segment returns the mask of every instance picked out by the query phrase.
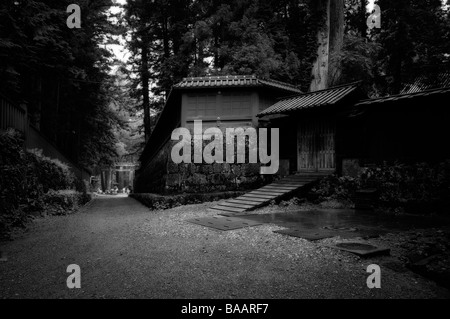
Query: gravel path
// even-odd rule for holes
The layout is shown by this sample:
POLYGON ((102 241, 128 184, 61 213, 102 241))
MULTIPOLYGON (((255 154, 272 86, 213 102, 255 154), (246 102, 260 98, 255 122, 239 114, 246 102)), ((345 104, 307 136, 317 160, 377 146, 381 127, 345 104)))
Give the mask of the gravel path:
MULTIPOLYGON (((398 271, 381 267, 381 289, 368 289, 366 283, 368 265, 380 261, 376 259, 364 260, 350 254, 321 246, 321 242, 314 243, 301 239, 274 233, 278 226, 268 224, 245 229, 223 232, 184 222, 188 218, 214 216, 207 209, 212 203, 183 206, 164 211, 150 211, 135 200, 125 197, 98 197, 80 212, 66 216, 41 218, 34 221, 27 232, 13 241, 0 244, 0 250, 6 252, 8 260, 0 263, 0 298, 449 298, 449 291, 409 271, 398 271), (81 268, 81 289, 68 289, 66 285, 67 276, 66 269, 69 264, 78 264, 81 268)), ((262 208, 259 213, 267 212, 262 208)))

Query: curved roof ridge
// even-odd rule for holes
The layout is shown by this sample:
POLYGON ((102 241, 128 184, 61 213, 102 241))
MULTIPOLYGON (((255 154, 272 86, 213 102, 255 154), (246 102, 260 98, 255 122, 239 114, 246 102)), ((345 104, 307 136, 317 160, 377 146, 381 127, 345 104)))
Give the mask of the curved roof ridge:
POLYGON ((189 77, 182 78, 184 79, 172 87, 176 89, 201 88, 210 87, 208 88, 217 87, 257 87, 259 86, 268 87, 296 93, 301 93, 301 90, 296 86, 289 83, 279 81, 267 78, 260 78, 255 75, 222 75, 220 76, 189 77))

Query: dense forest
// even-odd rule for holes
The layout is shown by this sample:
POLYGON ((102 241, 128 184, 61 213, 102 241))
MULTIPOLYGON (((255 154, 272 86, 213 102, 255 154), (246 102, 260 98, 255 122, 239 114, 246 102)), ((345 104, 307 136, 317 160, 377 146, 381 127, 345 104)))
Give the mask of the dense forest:
MULTIPOLYGON (((138 154, 141 145, 140 134, 150 135, 152 126, 173 84, 188 76, 235 74, 253 74, 295 84, 307 92, 311 81, 311 69, 317 55, 318 33, 324 26, 325 16, 320 1, 306 0, 204 0, 132 0, 116 2, 112 0, 77 0, 81 10, 81 28, 69 29, 66 24, 67 7, 74 0, 5 0, 0 3, 0 91, 15 101, 26 101, 34 125, 50 138, 74 160, 86 167, 110 163, 115 157, 138 154), (129 61, 118 61, 107 46, 124 40, 129 54, 129 61), (113 14, 108 10, 114 6, 121 6, 119 13, 113 14)), ((409 72, 420 67, 445 63, 450 59, 450 26, 449 11, 442 0, 379 0, 375 2, 382 8, 382 29, 369 29, 366 22, 370 12, 366 11, 367 0, 343 0, 345 17, 345 35, 340 54, 332 58, 341 71, 334 84, 362 80, 371 96, 377 96, 398 93, 409 72)))
POLYGON ((66 21, 70 14, 66 12, 67 6, 74 2, 69 0, 40 1, 24 0, 13 1, 7 0, 0 3, 0 85, 2 93, 18 103, 26 101, 31 123, 57 145, 69 158, 88 168, 110 163, 112 159, 127 152, 119 138, 124 135, 129 136, 134 127, 129 128, 130 115, 128 111, 133 101, 128 95, 120 74, 111 72, 116 68, 115 58, 106 46, 114 41, 111 37, 120 31, 112 22, 107 10, 113 5, 111 0, 90 1, 86 0, 77 2, 81 9, 81 28, 68 28, 66 21))
MULTIPOLYGON (((299 0, 249 0, 203 1, 129 0, 124 7, 125 11, 123 22, 128 31, 127 39, 132 56, 129 62, 135 74, 133 90, 140 100, 146 115, 145 124, 147 136, 151 133, 150 109, 159 109, 164 96, 168 94, 172 85, 186 76, 241 74, 252 74, 292 83, 307 91, 311 82, 311 69, 317 55, 318 33, 324 26, 325 15, 321 1, 299 0), (151 94, 152 100, 148 99, 150 83, 154 83, 151 94)), ((382 9, 382 29, 371 29, 367 27, 367 19, 370 14, 366 9, 367 0, 342 0, 345 19, 344 43, 339 54, 331 57, 340 70, 339 77, 333 83, 338 84, 362 80, 371 97, 399 93, 402 83, 414 75, 415 70, 431 65, 439 65, 450 60, 450 26, 449 11, 442 0, 427 0, 375 1, 382 9)))

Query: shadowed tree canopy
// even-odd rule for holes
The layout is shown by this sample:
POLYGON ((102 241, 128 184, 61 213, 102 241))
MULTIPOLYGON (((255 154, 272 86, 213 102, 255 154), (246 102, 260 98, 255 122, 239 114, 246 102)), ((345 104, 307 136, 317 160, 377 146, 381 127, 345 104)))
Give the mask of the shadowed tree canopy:
POLYGON ((450 56, 450 22, 449 11, 443 5, 445 1, 437 0, 401 0, 397 1, 379 0, 374 2, 381 7, 381 28, 371 30, 367 27, 366 20, 370 13, 364 9, 368 1, 364 0, 345 0, 345 28, 344 47, 337 59, 343 72, 339 83, 345 83, 362 80, 366 89, 371 96, 375 97, 390 94, 398 94, 405 83, 419 74, 426 75, 442 65, 448 64, 450 56))
MULTIPOLYGON (((134 78, 136 95, 140 97, 145 113, 150 114, 150 109, 159 110, 172 86, 186 76, 254 74, 292 83, 307 91, 311 82, 311 69, 317 55, 318 32, 324 26, 326 13, 317 1, 301 0, 224 0, 193 1, 161 0, 148 1, 140 0, 129 0, 125 8, 125 24, 129 29, 128 45, 132 53, 131 61, 138 76, 134 78)), ((399 91, 402 70, 424 63, 442 63, 449 51, 448 36, 449 23, 448 12, 443 9, 441 0, 402 0, 394 2, 381 0, 377 2, 382 8, 382 29, 368 30, 366 20, 370 13, 366 11, 367 0, 345 0, 344 10, 345 18, 344 39, 339 53, 334 56, 331 62, 339 68, 339 77, 334 80, 333 84, 345 83, 362 80, 371 95, 376 96, 399 91)), ((150 135, 151 121, 147 121, 146 130, 150 135)))
MULTIPOLYGON (((173 85, 188 76, 235 74, 253 74, 291 83, 307 91, 311 82, 311 71, 318 52, 318 33, 325 25, 326 12, 313 0, 128 0, 120 17, 118 26, 112 23, 106 10, 114 4, 112 0, 81 0, 76 3, 81 7, 82 20, 80 29, 69 29, 66 25, 68 0, 5 0, 0 3, 0 90, 14 100, 27 102, 32 123, 61 148, 71 158, 87 166, 108 162, 125 148, 117 140, 128 134, 129 126, 119 110, 111 105, 125 105, 130 115, 143 117, 143 131, 148 139, 156 117, 173 85), (115 42, 113 35, 125 35, 130 55, 129 61, 121 67, 121 72, 127 75, 127 81, 117 81, 110 71, 115 61, 104 45, 115 42)), ((449 13, 442 5, 442 0, 376 0, 382 11, 382 29, 367 30, 365 0, 345 0, 345 32, 341 50, 331 63, 341 68, 333 84, 362 80, 372 96, 397 93, 406 78, 405 71, 412 70, 419 66, 438 64, 449 61, 449 13)), ((139 131, 139 124, 131 130, 139 131)))
POLYGON ((382 24, 381 31, 373 35, 375 41, 379 43, 381 47, 378 59, 388 84, 387 93, 398 94, 404 81, 409 77, 408 72, 424 65, 439 65, 450 61, 449 33, 450 27, 449 11, 443 9, 443 0, 401 0, 395 1, 379 0, 375 2, 382 8, 382 24))
POLYGON ((313 0, 291 0, 273 1, 251 0, 202 1, 160 0, 151 1, 137 0, 129 0, 124 7, 125 11, 123 24, 129 30, 128 47, 131 52, 129 72, 135 75, 132 79, 135 96, 140 99, 143 111, 147 138, 151 132, 150 109, 159 110, 172 86, 187 76, 197 76, 231 74, 255 74, 262 77, 268 77, 293 83, 307 89, 311 79, 311 66, 316 56, 317 34, 323 12, 317 10, 313 0))
POLYGON ((117 32, 108 19, 107 10, 112 4, 112 0, 81 0, 77 2, 81 9, 81 28, 69 29, 66 24, 66 20, 69 15, 66 11, 67 6, 74 2, 69 0, 6 0, 0 2, 0 90, 16 102, 27 101, 29 114, 34 125, 72 159, 88 167, 104 162, 109 162, 116 154, 114 146, 116 142, 114 130, 123 124, 109 106, 115 90, 113 78, 108 74, 110 65, 113 60, 109 51, 105 49, 105 44, 111 40, 110 36, 117 32))

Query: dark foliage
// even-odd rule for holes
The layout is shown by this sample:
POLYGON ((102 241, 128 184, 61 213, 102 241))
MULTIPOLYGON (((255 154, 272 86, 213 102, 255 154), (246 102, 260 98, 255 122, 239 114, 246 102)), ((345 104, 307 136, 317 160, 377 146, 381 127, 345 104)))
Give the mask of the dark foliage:
POLYGON ((401 164, 393 166, 389 166, 366 169, 361 176, 361 187, 367 187, 379 189, 379 205, 392 208, 399 207, 404 208, 408 211, 415 212, 429 213, 439 211, 447 207, 450 200, 450 161, 437 164, 420 163, 413 165, 409 165, 401 164))
POLYGON ((415 213, 428 214, 445 212, 450 204, 450 161, 437 164, 419 163, 412 165, 400 164, 392 166, 385 166, 369 168, 365 168, 359 178, 345 177, 338 177, 334 175, 321 179, 312 189, 310 196, 318 202, 333 200, 348 202, 354 201, 355 197, 355 192, 359 189, 377 189, 378 198, 374 204, 378 207, 395 210, 400 209, 410 213, 415 213))
POLYGON ((44 194, 42 200, 44 204, 43 210, 46 214, 51 215, 64 215, 74 211, 82 205, 86 204, 91 198, 88 194, 72 190, 61 190, 57 191, 51 190, 44 194))
POLYGON ((409 72, 424 65, 438 65, 449 62, 449 35, 450 27, 449 10, 443 10, 443 2, 439 0, 399 0, 395 1, 383 0, 376 0, 382 11, 382 26, 380 31, 373 30, 370 36, 372 40, 380 44, 382 48, 376 58, 383 76, 380 85, 384 87, 385 93, 398 94, 409 72))
POLYGON ((50 214, 68 212, 85 203, 89 197, 83 189, 82 183, 76 179, 74 175, 67 166, 59 161, 42 156, 40 151, 26 152, 23 147, 24 141, 20 133, 11 129, 0 133, 0 146, 2 150, 0 156, 0 236, 4 236, 11 227, 24 226, 29 216, 43 213, 50 214))
POLYGON ((123 25, 130 30, 131 36, 128 41, 128 47, 132 54, 129 63, 128 71, 136 76, 130 76, 131 88, 144 112, 144 124, 147 138, 151 131, 150 110, 159 111, 162 106, 161 102, 169 93, 173 85, 188 76, 256 74, 261 77, 269 77, 301 86, 305 90, 309 87, 311 80, 311 69, 317 53, 317 32, 323 25, 325 13, 318 9, 315 1, 303 0, 263 1, 259 0, 195 1, 181 1, 177 0, 161 1, 130 0, 125 6, 123 25), (151 82, 155 84, 151 88, 156 97, 150 98, 149 87, 151 82))
POLYGON ((0 91, 18 103, 23 101, 27 103, 31 123, 41 131, 44 135, 55 143, 62 152, 75 162, 87 167, 91 167, 99 162, 108 162, 110 158, 116 155, 114 149, 115 139, 113 130, 119 120, 109 107, 113 83, 108 73, 112 57, 104 45, 115 31, 108 20, 105 12, 112 4, 111 0, 87 1, 79 1, 82 17, 82 27, 78 29, 69 29, 66 24, 68 14, 65 8, 74 1, 64 0, 8 0, 0 2, 0 91))
POLYGON ((311 190, 311 195, 315 201, 320 202, 330 200, 334 200, 346 202, 351 202, 354 198, 356 190, 360 187, 360 181, 354 178, 345 176, 339 177, 336 175, 332 175, 321 179, 317 183, 311 190))

